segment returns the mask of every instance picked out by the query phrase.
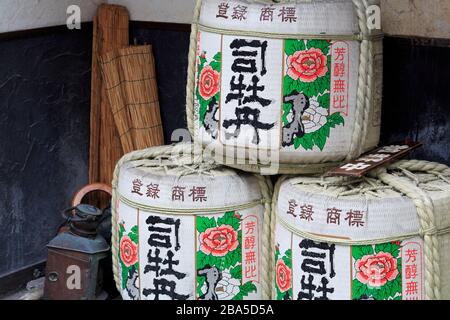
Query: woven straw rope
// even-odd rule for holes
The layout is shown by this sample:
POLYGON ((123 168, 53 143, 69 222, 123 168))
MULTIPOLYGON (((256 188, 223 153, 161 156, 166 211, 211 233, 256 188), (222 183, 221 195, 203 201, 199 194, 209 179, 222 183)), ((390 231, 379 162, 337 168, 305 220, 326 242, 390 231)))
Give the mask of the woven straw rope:
MULTIPOLYGON (((359 241, 342 240, 328 237, 315 235, 310 233, 301 231, 296 227, 285 222, 281 224, 291 232, 303 237, 319 242, 335 243, 341 245, 367 245, 390 242, 389 241, 409 239, 418 236, 422 237, 424 241, 425 285, 426 299, 437 300, 441 299, 440 276, 440 260, 438 235, 449 233, 449 229, 439 230, 436 225, 433 202, 429 195, 421 189, 414 183, 408 180, 389 173, 388 170, 394 170, 398 169, 408 172, 410 177, 414 177, 414 172, 422 172, 434 174, 437 177, 448 182, 445 176, 450 176, 450 168, 445 165, 425 161, 411 160, 409 161, 400 161, 386 168, 379 169, 371 174, 372 178, 377 178, 389 188, 398 191, 411 199, 416 207, 421 228, 418 232, 396 237, 392 237, 359 241)), ((290 176, 283 176, 277 183, 274 190, 274 198, 272 202, 272 229, 271 238, 273 243, 275 236, 275 227, 277 222, 281 222, 281 220, 277 215, 277 199, 281 185, 290 176)), ((323 194, 336 195, 323 189, 323 194)), ((275 297, 275 287, 272 287, 272 298, 275 297)), ((274 246, 272 246, 271 252, 271 256, 274 256, 274 246)), ((274 281, 275 272, 272 272, 272 284, 274 281)))
MULTIPOLYGON (((377 3, 373 0, 352 0, 358 17, 360 33, 357 37, 361 41, 360 50, 360 61, 358 73, 357 104, 356 102, 354 127, 349 151, 346 161, 356 158, 363 153, 368 132, 368 126, 371 109, 373 92, 374 89, 373 84, 374 69, 373 67, 374 41, 380 41, 380 34, 372 34, 367 25, 367 8, 373 3, 377 3)), ((186 102, 187 122, 190 133, 195 138, 194 108, 196 59, 197 51, 197 36, 200 29, 199 22, 202 4, 202 0, 197 0, 191 29, 187 79, 186 102)), ((317 157, 318 164, 304 165, 290 165, 282 163, 279 164, 279 173, 287 174, 319 172, 323 172, 327 169, 336 165, 336 160, 334 156, 322 156, 317 157)), ((280 3, 311 2, 314 0, 282 0, 278 1, 270 0, 246 0, 250 3, 280 3)), ((232 167, 247 171, 254 172, 260 172, 263 165, 256 164, 252 165, 245 165, 237 164, 232 167)), ((248 31, 246 35, 258 37, 259 33, 248 31)), ((216 29, 216 31, 223 33, 229 33, 229 30, 216 29)), ((310 35, 309 38, 317 38, 317 35, 310 35)))
MULTIPOLYGON (((119 274, 119 260, 118 256, 119 252, 118 226, 118 213, 116 210, 116 202, 119 198, 118 189, 118 183, 121 167, 128 162, 142 160, 142 163, 148 165, 148 160, 157 158, 161 159, 163 158, 170 159, 173 154, 184 154, 193 155, 194 159, 191 167, 185 163, 181 164, 173 163, 168 166, 175 167, 181 166, 186 168, 186 174, 201 173, 197 166, 203 163, 202 154, 193 152, 193 146, 190 144, 177 144, 179 145, 155 147, 130 153, 122 157, 117 164, 114 173, 113 184, 112 207, 112 256, 114 277, 118 291, 121 292, 119 274)), ((261 283, 263 299, 269 299, 271 294, 270 277, 270 266, 271 262, 270 258, 271 242, 270 236, 271 203, 273 191, 273 187, 269 179, 255 174, 259 184, 264 208, 264 215, 263 234, 261 244, 262 248, 261 253, 261 270, 262 278, 261 283)), ((220 167, 220 165, 216 164, 206 168, 212 169, 220 167)), ((129 199, 129 205, 133 207, 133 202, 129 199)), ((227 207, 222 207, 223 211, 227 211, 227 207)), ((173 212, 168 214, 176 215, 177 213, 173 212)), ((183 214, 191 213, 186 210, 183 214)), ((157 166, 157 164, 150 164, 150 166, 157 166)))

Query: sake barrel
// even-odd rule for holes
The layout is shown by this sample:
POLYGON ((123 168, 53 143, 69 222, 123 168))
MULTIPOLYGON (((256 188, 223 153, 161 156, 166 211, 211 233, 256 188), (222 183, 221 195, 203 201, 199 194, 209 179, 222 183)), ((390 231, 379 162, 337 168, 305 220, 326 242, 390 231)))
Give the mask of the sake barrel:
POLYGON ((192 29, 187 90, 187 103, 188 125, 194 140, 213 150, 220 161, 234 167, 265 174, 282 173, 317 173, 346 159, 351 159, 376 146, 379 140, 382 79, 382 54, 381 29, 379 21, 379 0, 302 0, 292 1, 198 0, 192 29))
POLYGON ((211 300, 226 300, 261 299, 270 297, 269 273, 267 256, 270 249, 269 238, 271 189, 265 179, 252 174, 240 173, 216 164, 195 153, 189 143, 173 146, 152 148, 125 155, 119 162, 115 172, 113 186, 113 239, 112 243, 114 272, 117 287, 124 300, 181 300, 188 299, 211 300))
POLYGON ((273 239, 273 299, 327 300, 418 300, 450 298, 450 200, 450 169, 444 165, 420 161, 402 161, 375 172, 368 177, 360 179, 351 178, 311 177, 285 178, 276 185, 274 210, 273 239))

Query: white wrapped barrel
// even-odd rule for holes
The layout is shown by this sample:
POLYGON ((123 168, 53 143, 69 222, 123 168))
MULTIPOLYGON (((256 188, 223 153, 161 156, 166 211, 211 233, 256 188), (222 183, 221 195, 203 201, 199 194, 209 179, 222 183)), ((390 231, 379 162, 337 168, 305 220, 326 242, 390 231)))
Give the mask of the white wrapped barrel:
POLYGON ((113 187, 113 255, 115 279, 119 291, 124 299, 175 300, 193 299, 206 300, 235 300, 268 298, 270 294, 268 263, 267 259, 269 248, 270 188, 263 178, 250 174, 239 174, 233 170, 208 162, 200 162, 199 157, 192 158, 191 145, 180 145, 173 147, 159 147, 127 154, 117 165, 113 187))
POLYGON ((363 152, 376 146, 379 140, 382 79, 382 46, 379 22, 379 0, 325 0, 269 1, 235 0, 231 1, 213 0, 198 0, 192 29, 187 91, 188 126, 195 140, 212 149, 229 165, 256 172, 269 166, 269 172, 290 173, 316 173, 347 159, 355 158, 363 152))
POLYGON ((330 300, 421 300, 450 298, 450 188, 450 169, 444 165, 420 161, 401 161, 385 169, 380 169, 369 177, 361 179, 318 177, 283 178, 275 188, 273 218, 273 290, 272 295, 273 299, 330 300))

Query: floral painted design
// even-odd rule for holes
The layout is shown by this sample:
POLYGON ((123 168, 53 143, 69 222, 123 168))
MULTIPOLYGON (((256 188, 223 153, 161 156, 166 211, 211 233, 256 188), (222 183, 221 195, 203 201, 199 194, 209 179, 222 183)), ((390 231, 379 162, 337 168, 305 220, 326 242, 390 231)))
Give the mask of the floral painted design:
POLYGON ((292 300, 293 295, 292 282, 292 250, 290 249, 286 250, 283 256, 280 251, 280 246, 277 244, 275 248, 275 277, 276 299, 279 300, 292 300))
POLYGON ((380 252, 375 255, 367 255, 356 261, 355 265, 356 271, 356 278, 362 283, 374 288, 378 288, 384 286, 388 281, 392 281, 396 279, 399 273, 397 266, 397 260, 390 253, 380 252))
POLYGON ((138 257, 137 244, 133 242, 129 236, 125 235, 121 238, 120 243, 120 256, 121 260, 126 267, 130 267, 137 263, 138 257))
POLYGON ((207 52, 201 52, 198 58, 198 63, 197 70, 198 68, 197 79, 196 98, 199 104, 199 116, 200 124, 203 125, 207 112, 214 113, 220 101, 220 84, 221 62, 221 52, 219 52, 212 57, 212 60, 208 60, 208 56, 207 52))
POLYGON ((200 73, 199 84, 199 92, 202 98, 207 101, 217 94, 219 90, 219 73, 210 66, 206 66, 200 73))
POLYGON ((354 277, 352 285, 352 293, 353 299, 393 300, 402 300, 402 278, 401 244, 397 242, 391 243, 374 245, 375 246, 356 246, 352 247, 352 253, 354 264, 354 277))
POLYGON ((138 255, 138 226, 133 226, 127 234, 124 223, 119 223, 119 250, 118 254, 120 263, 121 277, 121 286, 128 294, 131 299, 137 299, 139 294, 137 284, 139 266, 138 255))
POLYGON ((228 212, 221 216, 196 216, 196 222, 198 249, 196 255, 197 283, 197 298, 203 300, 223 299, 230 300, 241 300, 252 292, 256 292, 257 288, 253 282, 242 283, 242 227, 241 229, 242 218, 240 214, 233 211, 228 212))
POLYGON ((327 74, 328 70, 327 56, 323 53, 321 49, 317 48, 313 48, 306 50, 300 50, 295 52, 291 55, 287 57, 287 69, 288 67, 287 75, 294 80, 299 80, 303 82, 314 82, 318 77, 323 77, 327 74))
POLYGON ((207 255, 211 254, 216 257, 222 257, 226 255, 230 252, 236 249, 239 245, 238 236, 238 232, 232 227, 228 225, 222 225, 217 227, 208 229, 200 234, 200 250, 207 255))
POLYGON ((276 264, 276 282, 280 292, 284 293, 288 291, 291 287, 291 270, 282 259, 279 259, 276 264))
POLYGON ((292 146, 296 149, 313 150, 317 148, 323 151, 333 129, 340 125, 345 125, 345 120, 339 111, 330 115, 331 61, 331 52, 332 42, 327 40, 285 40, 286 73, 283 81, 284 95, 282 120, 283 126, 283 147, 292 146))

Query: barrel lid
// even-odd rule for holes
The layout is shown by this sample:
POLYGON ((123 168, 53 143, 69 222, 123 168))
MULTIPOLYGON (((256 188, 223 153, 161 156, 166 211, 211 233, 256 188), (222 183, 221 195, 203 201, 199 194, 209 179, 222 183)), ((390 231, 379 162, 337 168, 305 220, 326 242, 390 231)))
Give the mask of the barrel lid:
POLYGON ((223 0, 209 0, 203 1, 200 18, 200 25, 208 27, 239 31, 243 30, 247 31, 264 33, 270 37, 270 33, 276 34, 331 35, 352 35, 359 32, 358 19, 354 5, 352 1, 344 0, 322 0, 302 1, 287 3, 275 3, 267 4, 238 0, 228 1, 228 7, 223 7, 223 0), (264 13, 269 18, 264 20, 264 13))
MULTIPOLYGON (((188 145, 185 153, 179 153, 175 152, 169 156, 145 156, 135 160, 126 161, 121 166, 116 183, 118 196, 126 202, 133 203, 138 206, 183 210, 192 210, 209 208, 214 209, 239 206, 255 202, 262 202, 262 196, 260 187, 261 179, 252 174, 240 172, 217 164, 210 158, 198 158, 188 145)), ((175 148, 181 148, 178 144, 175 148)))
MULTIPOLYGON (((428 231, 422 228, 415 202, 401 190, 387 183, 388 179, 383 179, 377 173, 361 179, 319 176, 313 177, 302 177, 286 179, 281 185, 277 196, 277 213, 278 221, 288 227, 292 227, 293 231, 304 232, 317 235, 359 241, 416 235, 428 231)), ((448 214, 450 206, 450 184, 445 176, 436 172, 416 171, 403 170, 400 164, 394 164, 387 172, 384 168, 380 172, 388 173, 389 177, 408 185, 419 194, 430 199, 433 207, 433 219, 437 229, 442 231, 450 226, 450 215, 448 214)), ((444 173, 450 177, 450 170, 444 173)), ((409 162, 400 162, 405 165, 409 162)))

